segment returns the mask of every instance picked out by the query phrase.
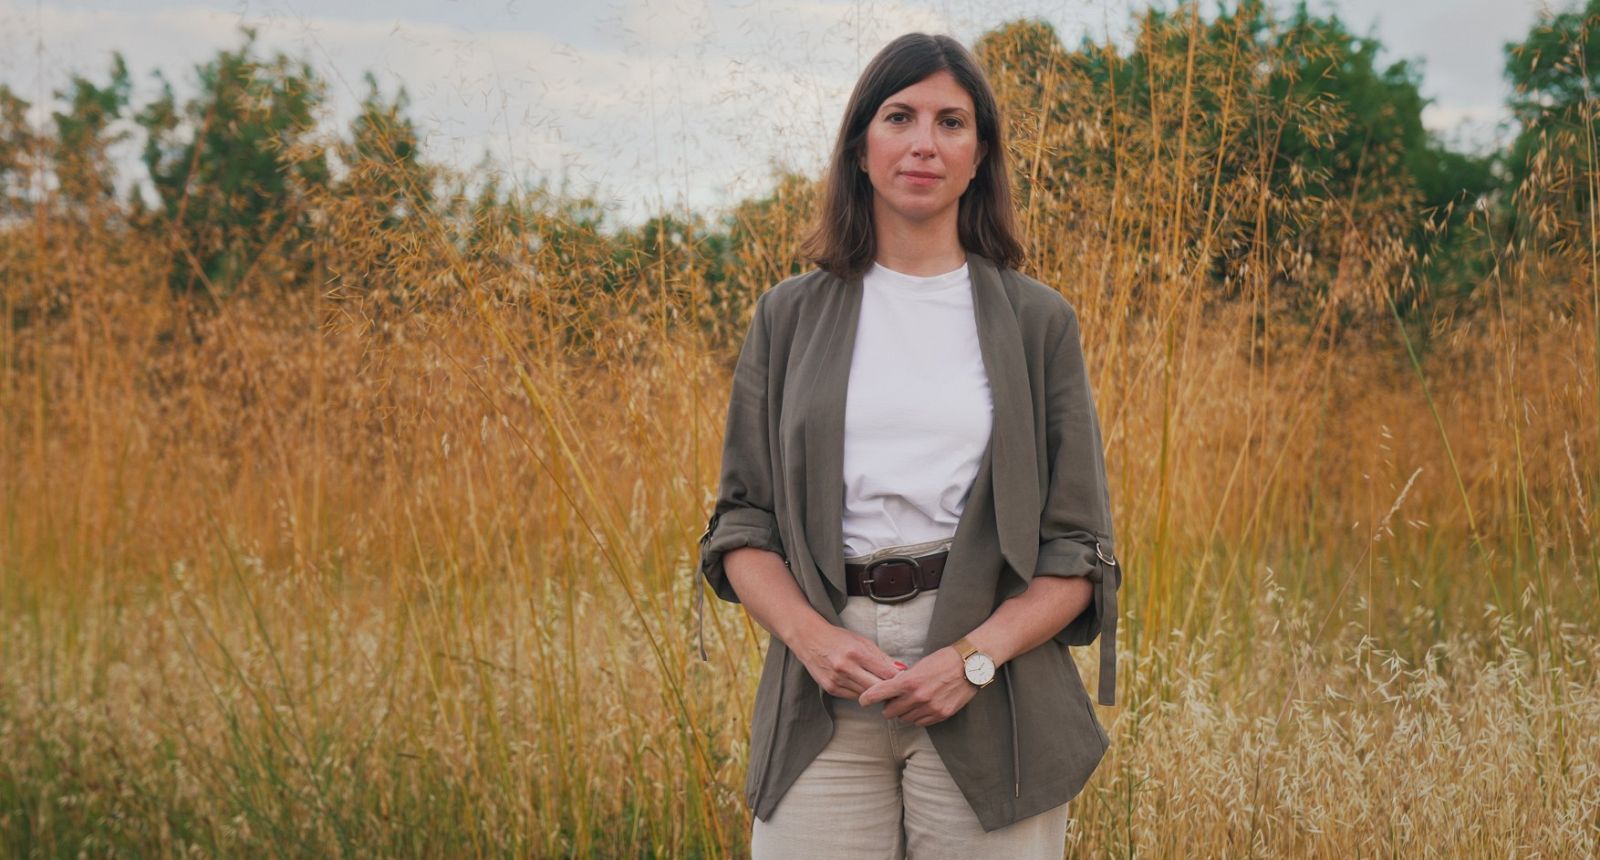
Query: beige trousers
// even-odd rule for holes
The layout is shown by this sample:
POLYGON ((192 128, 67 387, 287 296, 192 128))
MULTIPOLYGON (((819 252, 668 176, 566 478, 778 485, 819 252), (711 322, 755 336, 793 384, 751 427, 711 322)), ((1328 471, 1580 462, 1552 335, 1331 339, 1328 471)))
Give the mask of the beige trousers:
MULTIPOLYGON (((925 729, 905 721, 882 717, 883 702, 864 709, 854 699, 828 697, 836 724, 831 740, 785 794, 767 821, 754 818, 751 836, 752 860, 781 860, 825 857, 831 860, 939 860, 943 858, 1048 858, 1058 860, 1063 856, 1067 822, 1067 804, 986 833, 943 764, 925 729)), ((876 642, 890 657, 912 665, 924 655, 924 642, 938 592, 933 590, 897 604, 881 604, 865 596, 850 596, 841 616, 844 626, 876 642)), ((885 549, 846 561, 857 563, 892 553, 916 556, 949 548, 948 540, 885 549)))

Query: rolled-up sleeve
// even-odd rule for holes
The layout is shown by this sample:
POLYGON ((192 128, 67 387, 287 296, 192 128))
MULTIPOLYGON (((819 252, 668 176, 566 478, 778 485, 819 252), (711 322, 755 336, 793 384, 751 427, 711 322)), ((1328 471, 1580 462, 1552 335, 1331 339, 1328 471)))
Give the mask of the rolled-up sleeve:
POLYGON ((1086 576, 1094 585, 1091 604, 1052 638, 1066 645, 1088 645, 1099 635, 1101 642, 1099 702, 1108 706, 1115 702, 1117 593, 1121 583, 1121 566, 1114 555, 1114 537, 1101 430, 1084 357, 1076 313, 1069 308, 1065 327, 1057 341, 1045 373, 1047 413, 1046 428, 1050 480, 1041 515, 1040 546, 1035 576, 1086 576))
POLYGON ((700 540, 700 572, 721 600, 740 602, 727 577, 723 564, 724 554, 738 547, 755 547, 785 555, 774 511, 774 485, 769 443, 769 329, 766 306, 768 294, 763 294, 758 301, 734 370, 726 422, 718 495, 710 518, 700 540))

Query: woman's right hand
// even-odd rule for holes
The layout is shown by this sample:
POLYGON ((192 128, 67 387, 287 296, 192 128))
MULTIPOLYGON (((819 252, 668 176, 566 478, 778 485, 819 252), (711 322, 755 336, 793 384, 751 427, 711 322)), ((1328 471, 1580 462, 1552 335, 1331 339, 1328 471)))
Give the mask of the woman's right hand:
POLYGON ((828 694, 856 699, 873 684, 896 675, 899 669, 874 641, 827 620, 810 606, 780 554, 761 548, 743 547, 730 550, 723 558, 725 572, 740 601, 761 626, 784 643, 801 660, 813 678, 828 694))
POLYGON ((827 622, 819 617, 821 623, 812 627, 790 647, 824 691, 838 697, 856 699, 868 688, 882 679, 894 677, 899 671, 894 662, 875 642, 851 630, 827 622))

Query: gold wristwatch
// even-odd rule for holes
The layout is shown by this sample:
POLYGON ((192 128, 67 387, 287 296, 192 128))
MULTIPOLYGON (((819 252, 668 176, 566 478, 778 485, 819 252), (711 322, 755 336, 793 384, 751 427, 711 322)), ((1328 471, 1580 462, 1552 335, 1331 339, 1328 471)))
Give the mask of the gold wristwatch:
POLYGON ((994 681, 996 670, 994 662, 988 655, 979 650, 964 637, 952 644, 963 661, 965 676, 968 681, 979 688, 986 687, 994 681))

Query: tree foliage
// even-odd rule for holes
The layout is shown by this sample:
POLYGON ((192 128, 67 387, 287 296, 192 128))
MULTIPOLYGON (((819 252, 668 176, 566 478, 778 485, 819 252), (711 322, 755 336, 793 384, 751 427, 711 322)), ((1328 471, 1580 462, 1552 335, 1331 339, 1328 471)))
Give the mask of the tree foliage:
POLYGON ((1505 76, 1515 90, 1508 106, 1520 129, 1506 157, 1510 179, 1516 184, 1526 179, 1537 154, 1556 146, 1560 154, 1585 167, 1592 163, 1595 83, 1600 72, 1600 0, 1590 0, 1582 6, 1558 13, 1536 25, 1524 40, 1505 44, 1505 76))
POLYGON ((67 91, 56 93, 57 98, 66 100, 67 110, 53 112, 58 144, 52 148, 54 159, 54 173, 64 203, 71 209, 82 211, 115 196, 115 171, 110 152, 111 148, 129 137, 129 131, 113 127, 129 105, 132 85, 124 59, 120 54, 114 54, 107 82, 103 86, 77 75, 73 75, 67 91))
MULTIPOLYGON (((247 29, 244 45, 225 51, 197 69, 198 93, 180 104, 169 82, 163 81, 162 95, 139 112, 137 120, 147 133, 142 157, 170 225, 172 238, 183 263, 174 267, 174 286, 226 292, 238 285, 252 268, 304 238, 306 226, 305 189, 325 184, 329 178, 326 156, 307 144, 325 88, 308 65, 279 53, 268 59, 255 56, 255 32, 247 29)), ((291 256, 279 256, 285 278, 299 270, 291 256)))
MULTIPOLYGON (((1487 156, 1451 150, 1424 127, 1420 70, 1410 61, 1383 62, 1378 40, 1353 33, 1337 15, 1312 13, 1302 1, 1280 15, 1264 0, 1236 0, 1205 13, 1197 2, 1181 0, 1136 11, 1127 48, 1087 38, 1069 48, 1046 23, 1018 20, 989 30, 976 44, 1008 116, 1016 191, 1037 259, 1047 265, 1094 257, 1090 244, 1112 237, 1129 248, 1116 263, 1152 308, 1169 295, 1195 288, 1214 302, 1242 302, 1348 323, 1395 300, 1404 311, 1434 298, 1467 296, 1484 280, 1482 252, 1462 244, 1471 213, 1501 207, 1503 220, 1566 244, 1585 241, 1597 150, 1593 106, 1600 0, 1549 17, 1504 53, 1519 133, 1508 151, 1487 156), (1509 191, 1523 195, 1522 223, 1510 214, 1509 191)), ((30 125, 30 102, 0 85, 0 219, 10 226, 40 213, 121 226, 170 251, 170 286, 181 292, 221 296, 240 289, 319 289, 335 297, 364 297, 394 313, 451 292, 418 261, 446 252, 516 297, 553 267, 593 274, 583 280, 600 294, 675 318, 691 316, 723 337, 737 331, 754 295, 804 265, 796 246, 815 208, 815 179, 781 172, 771 194, 738 202, 717 220, 695 213, 661 213, 642 225, 612 229, 599 202, 548 187, 512 187, 491 164, 463 173, 429 161, 404 88, 387 95, 371 73, 355 116, 343 129, 325 128, 326 86, 303 59, 257 52, 255 32, 245 29, 239 46, 220 51, 179 85, 158 73, 159 95, 135 107, 128 68, 117 54, 100 80, 76 75, 54 96, 47 130, 30 125), (115 151, 125 144, 142 147, 143 176, 118 177, 115 151), (134 191, 126 202, 115 199, 123 183, 134 191)), ((550 313, 578 313, 583 296, 555 299, 550 313)))
POLYGON ((1056 237, 1101 229, 1138 238, 1149 289, 1201 274, 1220 301, 1248 296, 1304 311, 1380 309, 1386 295, 1407 298, 1406 275, 1443 231, 1422 229, 1430 214, 1488 190, 1487 160, 1449 151, 1423 127, 1419 72, 1407 61, 1381 64, 1377 40, 1355 36, 1336 15, 1316 16, 1302 2, 1280 21, 1261 0, 1244 0, 1205 19, 1194 2, 1139 12, 1131 51, 1088 40, 1069 51, 1046 23, 1021 21, 990 31, 977 45, 1018 125, 1019 191, 1044 254, 1071 253, 1056 237))
MULTIPOLYGON (((1555 256, 1541 263, 1554 281, 1587 280, 1594 265, 1587 252, 1598 242, 1593 225, 1596 197, 1600 195, 1600 127, 1594 92, 1600 65, 1600 0, 1590 0, 1540 20, 1523 40, 1504 45, 1504 75, 1515 91, 1508 105, 1517 124, 1517 135, 1502 158, 1511 205, 1502 206, 1500 221, 1507 234, 1552 250, 1574 249, 1583 253, 1555 256)), ((1558 304, 1566 305, 1577 296, 1555 297, 1558 304)))

